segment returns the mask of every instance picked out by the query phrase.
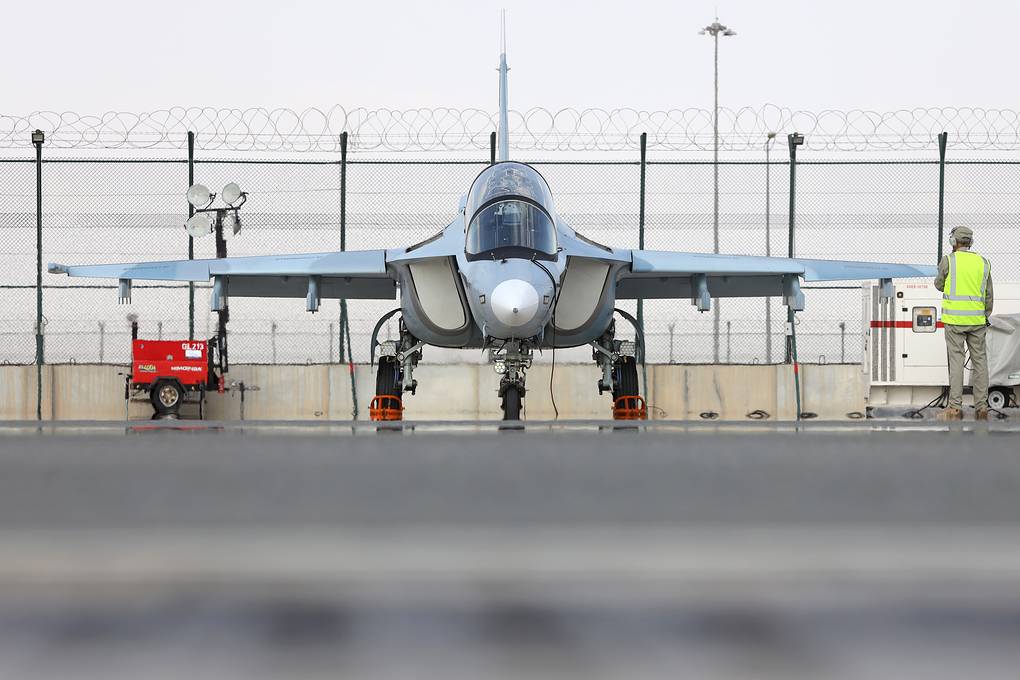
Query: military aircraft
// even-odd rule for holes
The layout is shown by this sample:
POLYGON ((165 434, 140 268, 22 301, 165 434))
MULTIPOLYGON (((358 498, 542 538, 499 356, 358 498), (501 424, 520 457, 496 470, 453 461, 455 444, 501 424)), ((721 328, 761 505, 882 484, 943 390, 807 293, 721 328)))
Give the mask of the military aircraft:
MULTIPOLYGON (((403 393, 416 391, 414 372, 425 346, 486 349, 501 379, 498 392, 505 420, 519 420, 525 391, 525 380, 535 350, 590 345, 602 375, 596 388, 612 393, 618 417, 632 417, 638 405, 637 343, 616 338, 614 311, 634 321, 614 306, 618 299, 689 299, 701 312, 711 309, 711 298, 778 296, 794 311, 805 308, 801 281, 881 280, 883 293, 889 295, 893 277, 934 277, 934 266, 622 249, 600 244, 578 233, 557 216, 550 187, 536 168, 509 159, 507 65, 505 47, 500 55, 498 160, 476 176, 451 223, 433 237, 405 248, 79 266, 49 264, 49 273, 120 280, 121 299, 128 298, 132 280, 213 282, 211 309, 224 310, 228 296, 305 298, 308 312, 318 311, 321 298, 400 299, 400 308, 381 318, 373 334, 372 355, 379 346, 376 394, 371 411, 374 419, 401 418, 403 393), (381 324, 397 311, 401 314, 399 339, 380 343, 376 341, 381 324)), ((236 225, 236 208, 244 199, 236 186, 223 189, 234 208, 219 212, 236 225)), ((198 205, 210 199, 209 191, 197 184, 188 195, 198 205)), ((209 223, 198 220, 199 233, 209 223)))

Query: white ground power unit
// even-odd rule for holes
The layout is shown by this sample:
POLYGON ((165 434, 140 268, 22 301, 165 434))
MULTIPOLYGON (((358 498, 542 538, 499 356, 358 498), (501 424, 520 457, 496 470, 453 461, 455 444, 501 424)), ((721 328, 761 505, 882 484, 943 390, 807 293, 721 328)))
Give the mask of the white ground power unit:
MULTIPOLYGON (((863 288, 864 334, 863 368, 869 379, 869 405, 927 403, 948 384, 947 355, 941 319, 941 292, 928 283, 902 283, 894 286, 894 295, 888 299, 880 298, 878 284, 865 284, 863 288)), ((1006 406, 1020 391, 1012 389, 1020 384, 1020 332, 1020 284, 995 282, 994 312, 987 338, 990 372, 990 404, 994 409, 1006 406)), ((970 371, 966 370, 965 385, 970 385, 970 371)))

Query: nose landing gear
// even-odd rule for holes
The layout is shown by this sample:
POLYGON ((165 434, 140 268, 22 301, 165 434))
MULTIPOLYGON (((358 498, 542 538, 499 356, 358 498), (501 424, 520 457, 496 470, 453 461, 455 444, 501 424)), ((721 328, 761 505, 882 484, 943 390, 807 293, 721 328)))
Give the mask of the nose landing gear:
POLYGON ((517 340, 509 340, 499 347, 490 349, 490 362, 494 364, 495 371, 502 375, 498 394, 501 399, 501 408, 503 412, 503 421, 515 421, 520 420, 524 396, 526 392, 525 384, 526 370, 532 366, 532 348, 524 342, 517 340))

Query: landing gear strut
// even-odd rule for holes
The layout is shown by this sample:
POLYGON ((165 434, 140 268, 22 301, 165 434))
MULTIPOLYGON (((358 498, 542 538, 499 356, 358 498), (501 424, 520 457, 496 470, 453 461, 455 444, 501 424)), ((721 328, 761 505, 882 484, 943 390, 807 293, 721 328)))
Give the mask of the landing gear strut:
POLYGON ((610 391, 613 398, 613 417, 617 420, 647 420, 647 409, 644 398, 639 394, 636 355, 636 342, 615 340, 615 319, 604 334, 597 340, 591 343, 593 350, 593 358, 604 374, 598 383, 599 394, 610 391))
POLYGON ((503 413, 503 421, 515 421, 520 419, 524 396, 526 392, 525 384, 526 370, 532 366, 532 348, 520 340, 508 340, 498 348, 490 348, 490 362, 494 364, 495 370, 502 376, 498 393, 501 399, 501 406, 503 413))
POLYGON ((401 339, 379 342, 379 356, 376 385, 376 395, 372 400, 370 406, 370 418, 375 421, 402 420, 403 409, 402 398, 404 392, 416 393, 417 381, 413 377, 413 373, 422 356, 421 348, 425 345, 409 332, 401 319, 399 326, 401 339))

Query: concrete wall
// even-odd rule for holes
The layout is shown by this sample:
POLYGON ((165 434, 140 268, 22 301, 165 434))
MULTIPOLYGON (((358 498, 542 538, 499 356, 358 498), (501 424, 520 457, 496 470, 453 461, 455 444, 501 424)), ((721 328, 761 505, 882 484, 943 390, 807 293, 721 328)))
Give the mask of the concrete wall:
MULTIPOLYGON (((746 420, 752 411, 764 411, 772 419, 792 419, 796 411, 792 367, 784 365, 648 365, 646 398, 653 418, 696 420, 704 413, 714 413, 724 420, 746 420)), ((234 365, 229 378, 259 388, 244 394, 244 419, 302 419, 347 420, 353 415, 349 368, 344 365, 234 365)), ((488 365, 421 365, 415 373, 420 385, 416 395, 405 397, 405 417, 410 420, 457 420, 498 419, 501 415, 497 393, 499 377, 488 365)), ((123 366, 106 365, 56 365, 43 368, 43 419, 123 420, 125 416, 123 366)), ((822 419, 841 419, 865 409, 866 377, 856 365, 810 365, 801 367, 802 411, 814 412, 822 419)), ((611 419, 611 400, 608 394, 599 396, 596 385, 600 374, 593 364, 556 365, 552 385, 560 418, 611 419)), ((36 416, 36 368, 32 366, 0 366, 0 420, 31 420, 36 416)), ((536 421, 555 417, 549 388, 551 365, 537 363, 529 373, 524 417, 536 421)), ((236 392, 209 395, 206 418, 220 420, 241 419, 241 394, 236 392)), ((356 366, 356 383, 361 419, 367 419, 367 405, 374 392, 375 376, 370 366, 356 366)), ((152 413, 145 394, 129 402, 129 419, 147 419, 152 413)), ((184 415, 197 415, 196 407, 185 406, 184 415)))

